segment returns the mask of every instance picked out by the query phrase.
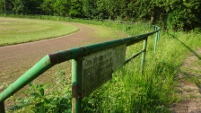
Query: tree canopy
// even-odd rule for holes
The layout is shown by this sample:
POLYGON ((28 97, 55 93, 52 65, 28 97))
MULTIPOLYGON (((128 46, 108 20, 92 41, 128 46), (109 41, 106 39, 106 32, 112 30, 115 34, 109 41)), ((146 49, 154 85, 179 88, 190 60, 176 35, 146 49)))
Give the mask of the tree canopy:
POLYGON ((166 28, 177 30, 179 29, 188 31, 196 28, 200 28, 201 24, 201 4, 200 0, 0 0, 0 13, 28 14, 34 14, 51 15, 69 17, 83 18, 96 19, 105 19, 133 21, 143 20, 148 21, 153 24, 159 24, 166 28))

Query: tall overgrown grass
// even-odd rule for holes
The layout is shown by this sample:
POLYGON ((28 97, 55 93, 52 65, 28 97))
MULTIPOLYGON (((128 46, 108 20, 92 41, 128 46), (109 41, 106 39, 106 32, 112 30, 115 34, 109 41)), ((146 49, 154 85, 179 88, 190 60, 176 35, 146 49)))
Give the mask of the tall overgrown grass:
MULTIPOLYGON (((190 52, 195 51, 201 46, 201 33, 193 31, 188 33, 182 32, 175 32, 171 31, 167 32, 162 30, 159 42, 156 53, 153 52, 154 40, 154 36, 150 36, 148 40, 148 47, 146 57, 146 62, 145 67, 144 74, 141 74, 140 65, 141 57, 136 58, 113 74, 113 78, 105 84, 99 88, 89 96, 83 99, 82 109, 84 113, 151 113, 159 113, 172 112, 167 109, 173 104, 181 99, 177 95, 177 91, 174 87, 178 85, 177 84, 179 68, 182 64, 184 58, 188 56, 190 52)), ((16 110, 16 112, 28 111, 33 112, 65 112, 63 113, 71 112, 71 94, 69 94, 70 90, 70 81, 63 81, 62 79, 58 79, 61 81, 57 85, 61 87, 55 87, 55 83, 49 84, 44 85, 52 88, 46 90, 46 87, 35 85, 33 85, 29 88, 34 89, 37 91, 30 90, 26 93, 27 97, 22 100, 20 99, 15 99, 19 101, 16 105, 21 105, 17 108, 23 107, 23 109, 16 110)), ((139 23, 122 22, 102 21, 97 21, 74 19, 67 18, 47 17, 46 16, 42 18, 56 20, 80 22, 92 24, 102 25, 114 28, 125 32, 131 35, 135 35, 147 32, 147 29, 144 29, 147 24, 139 23)), ((142 47, 141 43, 134 45, 127 48, 127 57, 130 56, 142 47)), ((64 73, 58 74, 64 76, 64 73)), ((63 73, 63 70, 58 71, 63 73)), ((41 18, 40 16, 35 18, 41 18)))

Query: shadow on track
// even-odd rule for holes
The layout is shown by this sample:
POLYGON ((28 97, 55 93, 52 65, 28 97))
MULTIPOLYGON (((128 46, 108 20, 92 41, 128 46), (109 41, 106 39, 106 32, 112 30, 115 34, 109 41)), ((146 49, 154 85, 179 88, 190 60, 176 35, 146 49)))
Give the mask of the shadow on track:
POLYGON ((186 44, 180 40, 175 36, 174 35, 169 33, 168 35, 170 35, 170 36, 178 41, 186 48, 192 53, 200 60, 201 60, 201 56, 197 53, 195 52, 197 51, 195 51, 186 44))

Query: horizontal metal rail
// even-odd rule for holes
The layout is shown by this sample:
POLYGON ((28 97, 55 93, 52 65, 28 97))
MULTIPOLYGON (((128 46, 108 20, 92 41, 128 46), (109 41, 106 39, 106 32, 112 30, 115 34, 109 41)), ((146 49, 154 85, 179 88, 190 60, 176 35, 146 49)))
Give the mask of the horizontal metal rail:
MULTIPOLYGON (((86 56, 94 53, 100 51, 125 44, 128 46, 139 42, 143 40, 146 40, 148 36, 152 35, 160 31, 160 29, 158 26, 154 26, 154 31, 136 36, 134 36, 126 38, 119 39, 101 43, 89 45, 88 46, 73 48, 68 50, 64 50, 56 53, 50 54, 45 56, 32 67, 20 77, 13 83, 9 86, 2 92, 0 94, 0 111, 2 108, 2 112, 4 109, 4 101, 22 88, 26 85, 32 81, 40 75, 55 65, 72 59, 76 59, 80 57, 86 56)), ((137 53, 132 57, 125 61, 126 63, 140 54, 146 51, 146 48, 143 49, 143 50, 137 53)), ((158 38, 159 35, 157 33, 157 41, 159 37, 158 38)))
POLYGON ((144 50, 142 50, 136 53, 131 57, 126 60, 124 64, 124 65, 131 61, 133 59, 140 55, 142 53, 146 51, 144 50))

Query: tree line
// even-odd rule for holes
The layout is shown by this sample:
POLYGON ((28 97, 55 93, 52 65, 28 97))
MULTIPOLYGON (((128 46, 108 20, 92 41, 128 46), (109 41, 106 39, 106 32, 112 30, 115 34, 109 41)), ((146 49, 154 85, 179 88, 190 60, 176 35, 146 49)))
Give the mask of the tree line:
POLYGON ((31 14, 50 15, 68 17, 84 18, 93 19, 108 19, 115 20, 134 21, 143 20, 148 21, 153 24, 159 24, 165 28, 177 30, 181 29, 187 31, 191 30, 195 28, 200 28, 201 24, 201 4, 200 0, 0 0, 0 13, 25 14, 23 15, 31 14))

